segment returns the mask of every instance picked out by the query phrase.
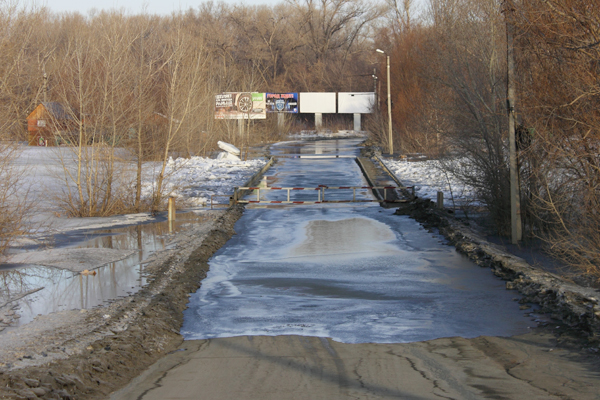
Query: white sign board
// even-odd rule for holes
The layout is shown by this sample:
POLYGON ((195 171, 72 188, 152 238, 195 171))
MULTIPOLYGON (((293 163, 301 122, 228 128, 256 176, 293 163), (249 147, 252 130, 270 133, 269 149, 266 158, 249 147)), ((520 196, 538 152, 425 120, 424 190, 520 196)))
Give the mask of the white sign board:
POLYGON ((316 93, 302 92, 299 93, 300 113, 336 113, 336 92, 328 93, 316 93))
POLYGON ((374 92, 340 92, 338 95, 338 113, 363 114, 372 113, 376 100, 374 92))

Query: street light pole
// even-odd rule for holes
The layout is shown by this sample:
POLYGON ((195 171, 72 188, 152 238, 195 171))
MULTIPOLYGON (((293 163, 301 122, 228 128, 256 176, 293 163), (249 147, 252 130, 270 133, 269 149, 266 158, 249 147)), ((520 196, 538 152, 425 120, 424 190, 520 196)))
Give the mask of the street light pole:
POLYGON ((374 87, 373 91, 375 94, 375 101, 376 111, 380 110, 379 109, 379 94, 377 88, 377 82, 378 78, 376 75, 376 70, 374 67, 372 76, 374 81, 374 87))
POLYGON ((387 88, 388 122, 389 146, 389 154, 392 155, 393 153, 392 125, 391 102, 390 78, 390 57, 384 51, 380 49, 376 49, 377 52, 381 53, 386 55, 387 61, 387 88))

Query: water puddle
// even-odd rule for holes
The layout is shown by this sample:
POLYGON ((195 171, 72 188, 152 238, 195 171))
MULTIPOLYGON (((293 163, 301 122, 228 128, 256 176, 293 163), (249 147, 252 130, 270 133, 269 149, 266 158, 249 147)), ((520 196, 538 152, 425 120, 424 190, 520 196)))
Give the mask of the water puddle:
POLYGON ((22 252, 14 256, 20 262, 0 265, 0 308, 10 299, 22 298, 7 304, 15 312, 11 326, 20 326, 32 321, 36 316, 64 310, 93 308, 113 299, 135 293, 146 284, 144 261, 153 253, 168 247, 169 234, 189 228, 193 224, 208 220, 210 216, 206 214, 199 215, 192 212, 178 213, 176 221, 170 222, 166 221, 85 232, 84 240, 68 243, 60 239, 53 248, 31 252, 22 252))
POLYGON ((388 243, 396 239, 394 232, 386 225, 373 219, 363 218, 349 218, 335 221, 321 220, 309 221, 304 229, 306 238, 303 242, 291 250, 292 257, 298 257, 320 259, 328 257, 340 262, 350 258, 352 259, 399 252, 396 247, 388 243))

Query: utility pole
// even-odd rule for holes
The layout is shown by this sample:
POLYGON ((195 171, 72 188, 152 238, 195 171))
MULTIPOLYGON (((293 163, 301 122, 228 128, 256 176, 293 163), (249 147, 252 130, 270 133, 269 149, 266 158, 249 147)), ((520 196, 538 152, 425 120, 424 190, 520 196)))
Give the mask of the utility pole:
POLYGON ((514 7, 511 0, 507 0, 504 4, 504 8, 506 24, 507 44, 507 105, 508 119, 509 141, 510 182, 511 223, 511 244, 517 244, 522 238, 521 213, 520 206, 520 195, 518 173, 515 127, 515 100, 516 96, 515 79, 514 42, 514 28, 512 18, 512 13, 514 13, 514 7))

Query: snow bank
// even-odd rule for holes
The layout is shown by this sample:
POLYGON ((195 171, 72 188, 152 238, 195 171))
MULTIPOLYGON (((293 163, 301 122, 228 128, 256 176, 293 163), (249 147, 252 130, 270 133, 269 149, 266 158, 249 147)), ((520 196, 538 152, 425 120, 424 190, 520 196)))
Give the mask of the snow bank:
POLYGON ((440 162, 436 160, 412 161, 403 160, 399 161, 387 159, 381 159, 384 163, 405 186, 415 186, 415 192, 418 197, 424 198, 428 198, 435 201, 437 196, 438 191, 443 191, 446 205, 451 206, 453 198, 455 206, 471 204, 475 204, 476 197, 473 188, 464 184, 455 176, 449 172, 445 172, 441 167, 440 162))
MULTIPOLYGON (((165 194, 177 197, 190 206, 200 206, 209 203, 211 194, 220 195, 232 195, 234 186, 241 186, 265 164, 265 160, 256 160, 242 161, 233 156, 217 159, 200 157, 169 159, 165 173, 165 194)), ((75 154, 67 148, 49 147, 21 146, 16 158, 11 163, 22 176, 20 193, 36 203, 38 211, 60 211, 53 200, 60 197, 65 187, 64 174, 64 165, 74 169, 76 165, 75 154)), ((125 150, 115 149, 124 159, 115 166, 118 173, 116 185, 132 186, 135 177, 135 164, 127 160, 125 150)), ((155 180, 162 166, 161 162, 144 162, 142 197, 150 198, 156 186, 155 180)), ((214 200, 221 203, 227 203, 229 199, 222 197, 214 200)))
MULTIPOLYGON (((165 185, 166 193, 184 200, 187 204, 198 206, 210 203, 210 195, 232 195, 234 187, 244 185, 250 177, 266 164, 266 161, 257 159, 245 161, 223 158, 218 160, 201 157, 193 157, 189 159, 178 158, 174 160, 169 158, 166 170, 167 181, 165 185)), ((155 185, 151 176, 144 181, 143 196, 150 196, 155 185)), ((229 201, 226 197, 214 198, 217 203, 225 203, 229 201)))

